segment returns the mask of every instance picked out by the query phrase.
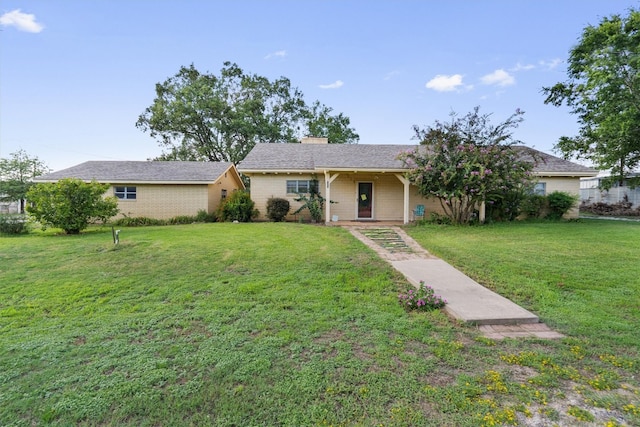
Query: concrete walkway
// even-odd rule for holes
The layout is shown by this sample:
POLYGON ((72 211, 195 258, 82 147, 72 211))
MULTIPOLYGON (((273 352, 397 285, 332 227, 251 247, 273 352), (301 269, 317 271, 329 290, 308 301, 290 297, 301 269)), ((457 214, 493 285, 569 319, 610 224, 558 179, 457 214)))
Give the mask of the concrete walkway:
POLYGON ((525 337, 552 338, 561 338, 563 335, 551 330, 539 320, 537 316, 498 294, 482 286, 444 261, 430 254, 400 228, 393 226, 356 226, 350 225, 345 227, 357 238, 372 249, 406 277, 408 281, 417 287, 421 280, 434 289, 435 293, 448 301, 445 310, 450 316, 466 323, 477 325, 485 336, 494 339, 525 337))

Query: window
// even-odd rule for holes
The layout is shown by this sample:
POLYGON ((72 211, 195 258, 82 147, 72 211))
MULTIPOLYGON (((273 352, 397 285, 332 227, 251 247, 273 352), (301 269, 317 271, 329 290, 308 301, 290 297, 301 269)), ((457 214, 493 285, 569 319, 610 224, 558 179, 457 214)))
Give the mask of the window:
POLYGON ((116 186, 114 192, 115 196, 119 199, 128 200, 135 200, 136 198, 136 187, 135 187, 116 186))
POLYGON ((537 182, 539 183, 536 183, 533 189, 533 194, 542 196, 546 195, 546 183, 542 182, 537 182))
POLYGON ((313 191, 316 192, 318 191, 318 180, 286 180, 286 193, 309 193, 313 191))
POLYGON ((224 200, 227 198, 227 191, 226 189, 222 189, 221 192, 221 199, 224 200))

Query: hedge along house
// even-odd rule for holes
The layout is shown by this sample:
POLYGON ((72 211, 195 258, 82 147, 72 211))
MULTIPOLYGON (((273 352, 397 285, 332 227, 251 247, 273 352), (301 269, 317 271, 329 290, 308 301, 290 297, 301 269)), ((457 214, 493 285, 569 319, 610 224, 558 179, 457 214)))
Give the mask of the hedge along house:
POLYGON ((66 178, 76 178, 88 182, 94 180, 100 183, 108 183, 110 187, 106 194, 116 196, 121 214, 131 217, 147 217, 157 219, 168 219, 172 217, 184 215, 196 215, 198 211, 203 210, 213 214, 222 202, 233 191, 245 188, 237 170, 233 163, 227 162, 148 161, 89 161, 69 168, 37 177, 33 182, 54 182, 66 178))
MULTIPOLYGON (((414 208, 424 204, 426 212, 442 212, 437 199, 422 197, 404 176, 408 169, 397 157, 401 151, 416 149, 417 145, 328 144, 326 138, 304 138, 300 144, 257 144, 238 167, 239 171, 250 178, 251 197, 260 213, 260 218, 265 219, 266 205, 269 198, 276 197, 289 199, 293 212, 301 205, 295 201, 299 193, 308 193, 310 186, 317 180, 321 196, 336 203, 325 203, 325 222, 338 220, 353 221, 388 221, 408 223, 413 219, 414 208)), ((597 172, 589 168, 525 147, 514 147, 525 156, 539 156, 540 160, 533 171, 539 180, 535 191, 540 194, 547 194, 557 190, 579 195, 579 178, 587 176, 594 176, 597 172)), ((567 216, 577 216, 577 206, 567 216)))

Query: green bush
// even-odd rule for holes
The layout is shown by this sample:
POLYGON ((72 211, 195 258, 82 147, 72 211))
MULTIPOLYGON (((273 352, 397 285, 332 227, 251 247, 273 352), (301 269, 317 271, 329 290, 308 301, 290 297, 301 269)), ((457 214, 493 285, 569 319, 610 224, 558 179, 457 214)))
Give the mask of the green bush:
POLYGON ((275 222, 282 222, 290 210, 290 203, 288 200, 281 198, 270 198, 267 202, 266 208, 267 212, 267 217, 275 222))
POLYGON ((42 183, 32 186, 26 194, 30 204, 27 208, 28 213, 44 227, 50 226, 63 229, 68 234, 77 234, 91 223, 96 222, 105 222, 118 213, 118 203, 116 197, 103 197, 109 188, 109 184, 101 184, 95 181, 87 183, 79 179, 67 178, 54 183, 42 183))
POLYGON ((27 221, 25 215, 17 214, 10 214, 6 215, 0 215, 0 234, 20 234, 28 232, 28 226, 27 221))
POLYGON ((525 214, 529 218, 539 218, 541 215, 547 204, 547 197, 542 195, 534 194, 527 196, 521 204, 520 207, 521 212, 525 214))
MULTIPOLYGON (((318 223, 322 221, 324 213, 324 208, 326 199, 320 194, 319 190, 318 179, 313 179, 313 183, 310 187, 310 191, 308 196, 305 194, 299 194, 300 197, 293 199, 298 202, 302 202, 302 205, 293 213, 297 215, 304 210, 308 210, 312 221, 318 223)), ((330 200, 329 203, 338 203, 330 200)))
POLYGON ((436 212, 430 212, 430 215, 428 219, 423 220, 424 222, 434 224, 446 225, 450 225, 452 224, 452 220, 450 217, 440 214, 436 212))
POLYGON ((197 213, 195 217, 195 221, 198 222, 205 223, 209 223, 216 222, 217 218, 215 214, 213 213, 209 213, 205 210, 201 209, 197 213))
POLYGON ((116 219, 111 223, 115 226, 140 227, 138 226, 154 226, 167 225, 167 221, 145 217, 126 217, 116 219))
POLYGON ((549 212, 546 217, 546 218, 555 220, 560 219, 574 206, 578 199, 578 196, 564 192, 555 191, 547 196, 549 212))
POLYGON ((229 221, 248 222, 257 216, 258 211, 254 209, 255 204, 251 199, 249 195, 246 191, 236 190, 225 200, 220 209, 220 218, 224 221, 229 221))
POLYGON ((171 218, 167 221, 169 225, 187 224, 191 224, 197 222, 195 216, 181 215, 177 216, 175 216, 171 218))

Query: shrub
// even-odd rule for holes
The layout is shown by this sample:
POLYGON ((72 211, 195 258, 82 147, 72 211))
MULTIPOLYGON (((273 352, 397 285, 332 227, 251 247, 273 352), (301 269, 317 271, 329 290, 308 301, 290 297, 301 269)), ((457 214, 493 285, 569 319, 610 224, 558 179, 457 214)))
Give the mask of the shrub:
POLYGON ((574 206, 578 199, 578 195, 574 195, 564 192, 554 191, 547 196, 547 200, 548 204, 549 212, 545 218, 552 219, 561 219, 565 213, 566 213, 574 206))
POLYGON ((540 217, 547 204, 547 197, 541 195, 535 194, 531 194, 523 201, 520 207, 521 212, 525 214, 529 218, 536 218, 540 217))
POLYGON ((452 224, 452 220, 450 217, 440 214, 436 212, 430 212, 429 218, 424 220, 425 222, 433 224, 447 225, 451 225, 452 224))
POLYGON ((221 214, 220 216, 223 221, 227 221, 250 222, 258 213, 258 211, 254 209, 255 204, 251 199, 249 195, 246 191, 236 190, 225 200, 221 207, 221 214))
POLYGON ((79 179, 67 178, 54 183, 43 183, 32 186, 26 194, 30 204, 27 208, 28 213, 36 220, 42 224, 43 228, 50 226, 63 229, 68 234, 77 234, 93 222, 104 222, 118 213, 118 203, 116 197, 102 197, 109 188, 109 184, 101 184, 95 181, 87 183, 79 179))
POLYGON ((195 221, 198 222, 209 223, 216 222, 217 220, 215 213, 209 213, 205 210, 201 209, 197 213, 195 217, 195 221))
POLYGON ((400 304, 407 310, 429 311, 435 309, 445 307, 446 301, 439 296, 435 294, 434 290, 430 287, 426 285, 424 281, 420 281, 419 287, 417 290, 411 289, 405 294, 399 294, 398 297, 400 304))
MULTIPOLYGON (((299 197, 294 199, 295 201, 302 202, 302 205, 293 214, 298 214, 304 210, 308 210, 312 221, 317 223, 322 221, 326 199, 319 192, 318 179, 313 179, 313 183, 310 187, 309 197, 305 194, 299 194, 299 197)), ((338 203, 333 201, 329 201, 329 203, 338 203)))
POLYGON ((288 200, 281 198, 269 198, 266 205, 267 213, 267 217, 275 222, 282 222, 286 216, 289 212, 290 208, 290 203, 288 200))
POLYGON ((17 214, 12 214, 8 215, 0 215, 0 234, 20 234, 28 232, 28 227, 26 217, 25 215, 17 214))
POLYGON ((167 221, 145 217, 126 217, 116 219, 111 223, 115 226, 126 226, 130 227, 149 226, 154 226, 167 225, 167 221))
POLYGON ((179 216, 175 216, 171 218, 167 221, 169 225, 187 224, 191 224, 196 222, 196 216, 180 215, 179 216))

